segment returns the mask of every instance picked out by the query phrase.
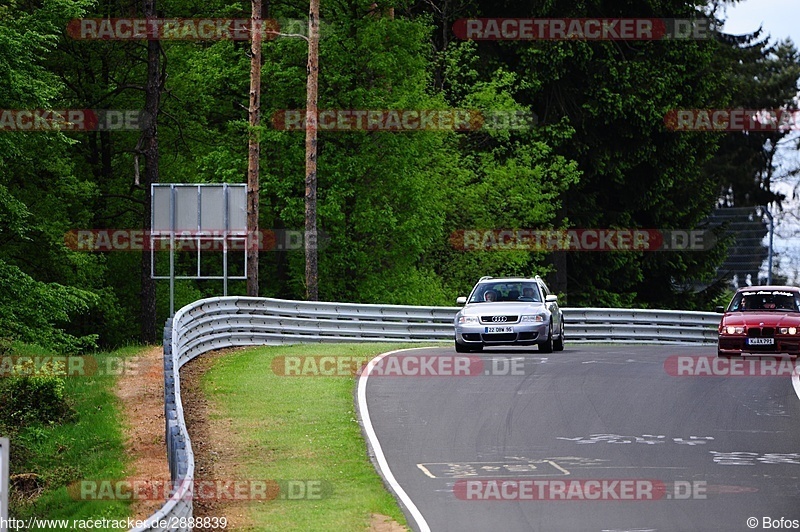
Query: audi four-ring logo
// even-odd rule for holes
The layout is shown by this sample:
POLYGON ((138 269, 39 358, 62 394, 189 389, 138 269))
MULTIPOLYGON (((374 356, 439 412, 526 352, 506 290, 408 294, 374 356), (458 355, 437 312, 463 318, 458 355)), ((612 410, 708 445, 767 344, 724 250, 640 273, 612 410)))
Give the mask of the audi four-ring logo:
POLYGON ((492 322, 506 322, 507 320, 507 316, 493 316, 492 318, 492 322))

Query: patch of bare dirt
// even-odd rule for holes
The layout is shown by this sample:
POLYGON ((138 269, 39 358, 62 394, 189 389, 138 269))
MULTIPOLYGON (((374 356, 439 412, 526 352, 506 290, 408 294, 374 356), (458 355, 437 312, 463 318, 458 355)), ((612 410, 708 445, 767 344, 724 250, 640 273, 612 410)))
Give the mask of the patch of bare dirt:
POLYGON ((391 517, 380 514, 371 514, 370 525, 369 532, 408 532, 408 528, 405 527, 394 521, 391 517))
MULTIPOLYGON (((236 480, 237 452, 229 437, 231 420, 218 418, 212 419, 212 411, 202 389, 202 377, 215 362, 219 358, 232 350, 223 350, 204 354, 187 363, 181 370, 181 395, 187 429, 190 435, 195 459, 195 481, 229 481, 236 480)), ((194 517, 227 517, 227 530, 242 530, 253 529, 246 506, 248 501, 222 500, 206 500, 195 500, 194 517)), ((206 529, 195 526, 195 531, 219 532, 219 527, 206 529)))
MULTIPOLYGON (((131 365, 118 379, 116 393, 122 402, 126 425, 124 433, 128 452, 132 459, 131 469, 127 481, 145 481, 168 482, 170 477, 166 456, 164 409, 163 348, 157 345, 146 350, 137 360, 135 366, 131 365)), ((136 499, 133 504, 134 519, 146 519, 163 505, 164 500, 150 500, 136 499)))

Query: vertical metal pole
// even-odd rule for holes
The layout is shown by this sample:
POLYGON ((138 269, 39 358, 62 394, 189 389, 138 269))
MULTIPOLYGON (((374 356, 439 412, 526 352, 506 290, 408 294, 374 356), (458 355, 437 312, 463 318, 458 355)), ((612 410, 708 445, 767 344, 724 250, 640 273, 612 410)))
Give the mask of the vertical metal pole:
POLYGON ((170 233, 170 317, 174 316, 174 299, 175 277, 175 260, 174 256, 175 240, 176 218, 176 203, 175 198, 176 190, 174 184, 170 186, 170 218, 171 222, 170 233))
POLYGON ((767 284, 770 285, 772 284, 773 258, 773 249, 774 227, 774 221, 773 217, 769 211, 768 206, 765 206, 765 211, 770 223, 769 232, 768 264, 768 271, 767 284))
POLYGON ((0 438, 0 529, 4 532, 7 530, 8 510, 9 475, 10 474, 9 461, 9 438, 0 438))
POLYGON ((202 192, 201 185, 197 185, 197 210, 196 229, 195 242, 197 250, 196 263, 196 275, 198 279, 201 278, 201 228, 201 221, 202 217, 201 206, 201 200, 202 192))
POLYGON ((227 245, 229 230, 229 192, 227 184, 223 184, 223 204, 224 220, 223 243, 223 296, 228 296, 228 271, 227 254, 228 252, 227 245))
POLYGON ((155 188, 154 184, 151 184, 151 217, 150 230, 147 236, 149 243, 149 251, 151 256, 150 265, 150 273, 151 279, 155 277, 155 266, 154 243, 155 239, 154 235, 155 231, 154 229, 155 225, 155 213, 154 202, 155 188))

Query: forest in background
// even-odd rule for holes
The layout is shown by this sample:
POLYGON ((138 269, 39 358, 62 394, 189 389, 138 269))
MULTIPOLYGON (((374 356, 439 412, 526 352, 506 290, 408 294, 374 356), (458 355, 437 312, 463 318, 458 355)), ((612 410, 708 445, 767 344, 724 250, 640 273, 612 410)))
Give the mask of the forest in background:
MULTIPOLYGON (((465 41, 452 33, 455 20, 481 17, 718 18, 725 0, 533 0, 527 1, 433 0, 412 2, 321 1, 319 109, 470 109, 524 113, 537 118, 535 128, 464 131, 319 131, 319 228, 327 237, 319 256, 319 299, 368 303, 450 305, 483 275, 544 275, 565 306, 620 306, 709 310, 729 282, 718 270, 728 254, 725 239, 709 251, 603 253, 458 250, 450 236, 464 229, 638 228, 683 229, 702 227, 715 208, 779 206, 784 198, 772 190, 775 148, 786 132, 713 133, 669 131, 663 118, 673 109, 773 109, 795 105, 800 58, 793 42, 773 42, 766 34, 735 36, 718 33, 712 39, 637 41, 465 41)), ((143 333, 141 252, 76 252, 64 236, 81 229, 141 229, 146 219, 142 131, 46 132, 0 131, 0 336, 68 352, 154 339, 143 333)), ((10 0, 0 6, 0 109, 144 109, 148 62, 147 41, 76 40, 66 34, 69 21, 78 18, 144 18, 142 0, 10 0)), ((158 181, 164 183, 243 183, 247 173, 249 43, 245 41, 164 41, 159 42, 158 181)), ((305 167, 304 131, 281 131, 269 122, 277 110, 305 109, 308 43, 302 38, 282 37, 263 42, 260 202, 260 228, 302 230, 305 167)), ((262 251, 259 272, 261 296, 302 299, 305 291, 303 250, 262 251)), ((250 2, 214 0, 156 0, 155 11, 162 18, 250 18, 250 2)), ((297 31, 307 19, 308 3, 264 1, 263 18, 300 22, 286 25, 297 31)), ((176 306, 222 292, 218 281, 184 281, 177 284, 176 306)), ((157 325, 168 315, 168 284, 158 282, 157 325)), ((244 282, 231 282, 229 294, 245 294, 244 282)))

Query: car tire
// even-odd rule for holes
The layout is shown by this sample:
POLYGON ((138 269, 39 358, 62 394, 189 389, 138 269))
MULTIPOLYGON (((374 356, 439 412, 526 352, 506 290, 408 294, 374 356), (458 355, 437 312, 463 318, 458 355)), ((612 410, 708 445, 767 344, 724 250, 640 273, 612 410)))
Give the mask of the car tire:
POLYGON ((473 346, 457 343, 459 342, 455 341, 455 348, 456 352, 460 353, 479 352, 483 350, 483 345, 481 344, 473 346))
POLYGON ((564 329, 563 318, 560 325, 560 333, 558 339, 553 342, 553 351, 564 351, 564 329))
POLYGON ((734 357, 737 357, 738 355, 725 354, 718 350, 717 353, 717 357, 723 359, 730 359, 734 357))
POLYGON ((552 322, 549 328, 548 337, 547 341, 538 344, 538 351, 545 353, 552 353, 554 348, 554 344, 552 326, 552 322))
POLYGON ((461 344, 457 341, 455 341, 455 351, 458 353, 466 353, 471 352, 471 350, 468 346, 461 344))

